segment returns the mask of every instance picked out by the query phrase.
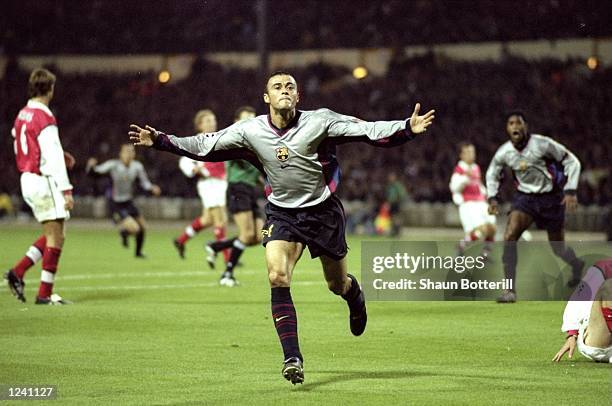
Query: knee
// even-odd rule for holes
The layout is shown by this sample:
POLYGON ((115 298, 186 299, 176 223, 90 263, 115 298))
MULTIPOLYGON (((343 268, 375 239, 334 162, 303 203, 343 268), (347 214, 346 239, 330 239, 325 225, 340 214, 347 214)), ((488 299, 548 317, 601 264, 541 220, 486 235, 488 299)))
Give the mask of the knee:
POLYGON ((334 280, 329 280, 327 281, 328 287, 329 290, 336 295, 342 295, 346 293, 346 292, 350 287, 351 280, 348 277, 343 280, 333 279, 334 280))
POLYGON ((596 299, 602 301, 602 307, 612 307, 612 279, 606 279, 600 287, 596 295, 596 299))
POLYGON ((272 287, 290 287, 290 281, 288 273, 286 270, 274 267, 270 267, 268 270, 268 275, 271 288, 272 287))
POLYGON ((520 234, 517 229, 511 228, 509 229, 507 229, 504 234, 504 240, 507 241, 518 241, 520 234))
POLYGON ((254 231, 249 233, 243 233, 245 234, 241 235, 239 239, 247 246, 251 246, 257 244, 258 242, 257 234, 254 231))

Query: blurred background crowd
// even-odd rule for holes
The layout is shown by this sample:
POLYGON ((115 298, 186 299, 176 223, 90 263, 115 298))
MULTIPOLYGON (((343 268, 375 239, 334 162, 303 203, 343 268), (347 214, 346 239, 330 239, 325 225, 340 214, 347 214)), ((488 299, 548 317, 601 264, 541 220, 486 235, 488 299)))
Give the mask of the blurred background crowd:
MULTIPOLYGON (((302 110, 324 107, 367 120, 406 119, 416 101, 437 110, 435 127, 418 140, 396 149, 361 148, 355 145, 341 146, 338 153, 344 176, 339 192, 344 199, 366 201, 376 205, 389 198, 389 185, 402 184, 404 201, 450 202, 448 183, 457 159, 457 144, 468 139, 477 146, 478 162, 485 171, 496 148, 506 141, 504 112, 518 107, 526 113, 531 131, 553 137, 574 151, 584 166, 578 195, 582 204, 607 205, 612 202, 612 165, 608 158, 612 152, 612 69, 608 66, 587 67, 583 59, 525 59, 509 53, 498 61, 451 59, 432 52, 417 56, 405 54, 403 46, 416 44, 594 37, 612 36, 611 10, 604 2, 576 1, 468 2, 387 0, 380 2, 348 1, 310 2, 308 7, 298 6, 303 3, 294 0, 268 4, 267 33, 269 50, 322 48, 385 47, 395 50, 385 75, 355 79, 348 68, 322 63, 291 69, 300 86, 302 110)), ((7 4, 0 19, 0 55, 8 59, 0 84, 0 193, 18 194, 18 174, 15 168, 10 131, 15 115, 25 102, 28 71, 18 66, 17 57, 29 54, 197 53, 189 76, 161 84, 155 71, 132 73, 67 73, 48 65, 58 76, 56 95, 51 106, 58 120, 63 147, 78 159, 71 177, 78 195, 103 194, 107 185, 86 177, 84 168, 87 157, 94 156, 101 160, 117 156, 119 145, 127 140, 127 125, 133 122, 144 123, 178 135, 193 135, 192 118, 197 110, 210 107, 217 115, 220 127, 231 125, 234 109, 246 104, 254 105, 260 115, 267 112, 262 100, 263 87, 256 70, 215 63, 205 58, 208 51, 240 51, 256 49, 256 1, 234 1, 229 9, 222 0, 168 2, 164 1, 122 2, 114 0, 83 2, 26 0, 7 4), (27 19, 18 16, 35 2, 27 19), (227 24, 209 24, 213 19, 227 24)), ((148 151, 137 152, 153 180, 160 185, 166 196, 195 197, 195 187, 179 173, 176 156, 148 151)), ((507 179, 504 195, 507 199, 512 179, 507 179)))

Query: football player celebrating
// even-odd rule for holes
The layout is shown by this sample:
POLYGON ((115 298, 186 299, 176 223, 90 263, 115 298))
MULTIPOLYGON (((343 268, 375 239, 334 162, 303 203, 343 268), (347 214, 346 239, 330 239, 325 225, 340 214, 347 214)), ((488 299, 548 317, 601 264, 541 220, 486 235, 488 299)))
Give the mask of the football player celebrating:
POLYGON ((367 122, 323 108, 311 111, 297 111, 299 96, 296 80, 288 72, 276 71, 269 76, 263 96, 264 102, 269 105, 269 114, 238 122, 221 131, 184 138, 164 134, 148 126, 144 128, 132 124, 129 135, 136 145, 148 146, 205 161, 245 159, 266 173, 265 189, 268 201, 266 208, 267 221, 262 232, 271 293, 271 307, 273 320, 284 354, 283 376, 294 384, 304 382, 303 360, 298 341, 297 315, 290 292, 292 273, 305 248, 309 249, 311 256, 320 259, 328 288, 347 302, 349 313, 349 323, 352 334, 358 337, 365 331, 367 319, 365 298, 356 277, 347 273, 347 245, 345 237, 345 216, 341 202, 335 194, 340 178, 339 165, 336 156, 336 145, 357 140, 385 148, 403 144, 426 130, 433 122, 434 110, 419 116, 420 104, 416 104, 413 115, 407 120, 367 122))

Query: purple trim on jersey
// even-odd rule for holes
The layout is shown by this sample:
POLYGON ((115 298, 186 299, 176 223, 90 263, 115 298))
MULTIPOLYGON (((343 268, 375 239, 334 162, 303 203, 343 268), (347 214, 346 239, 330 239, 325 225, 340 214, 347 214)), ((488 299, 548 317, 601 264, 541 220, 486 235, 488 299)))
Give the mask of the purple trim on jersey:
POLYGON ((158 136, 153 144, 153 148, 157 149, 157 150, 169 152, 174 154, 188 157, 194 160, 206 162, 220 162, 238 159, 246 160, 258 169, 261 173, 265 175, 262 164, 258 159, 254 152, 246 148, 238 148, 216 151, 214 150, 205 155, 198 155, 187 152, 171 142, 168 136, 164 133, 158 131, 158 136))
POLYGON ((322 166, 322 173, 324 177, 325 183, 331 192, 334 193, 339 185, 341 177, 341 172, 336 155, 336 144, 333 138, 328 138, 320 144, 317 150, 318 159, 322 166))
POLYGON ((266 115, 268 124, 273 131, 280 137, 283 137, 289 130, 297 125, 300 115, 301 117, 301 113, 298 109, 294 117, 285 128, 281 129, 277 127, 272 123, 270 114, 266 115))
POLYGON ((266 197, 266 198, 270 195, 272 194, 272 188, 267 178, 264 178, 264 193, 266 197))

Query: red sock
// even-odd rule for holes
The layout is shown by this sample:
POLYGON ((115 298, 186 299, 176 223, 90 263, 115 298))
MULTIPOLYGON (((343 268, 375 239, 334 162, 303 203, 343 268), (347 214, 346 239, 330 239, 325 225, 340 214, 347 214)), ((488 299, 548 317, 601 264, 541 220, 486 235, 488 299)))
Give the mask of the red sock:
POLYGON ((201 224, 200 217, 198 217, 188 226, 186 228, 182 234, 176 240, 181 244, 185 244, 188 240, 194 236, 203 229, 206 228, 201 224))
POLYGON ((39 288, 38 297, 47 298, 51 296, 53 288, 54 279, 62 249, 53 247, 45 247, 43 254, 43 258, 40 287, 39 288))
POLYGON ((610 307, 602 307, 602 311, 603 315, 608 327, 609 331, 612 332, 612 308, 610 307))
MULTIPOLYGON (((214 229, 214 233, 216 241, 220 241, 224 239, 225 239, 225 227, 215 227, 214 229)), ((224 259, 226 263, 229 261, 230 253, 230 249, 224 249, 223 252, 224 259)))
POLYGON ((26 271, 42 258, 43 251, 45 247, 46 243, 46 237, 43 235, 36 240, 29 248, 25 255, 13 268, 13 270, 17 277, 22 279, 26 271))

